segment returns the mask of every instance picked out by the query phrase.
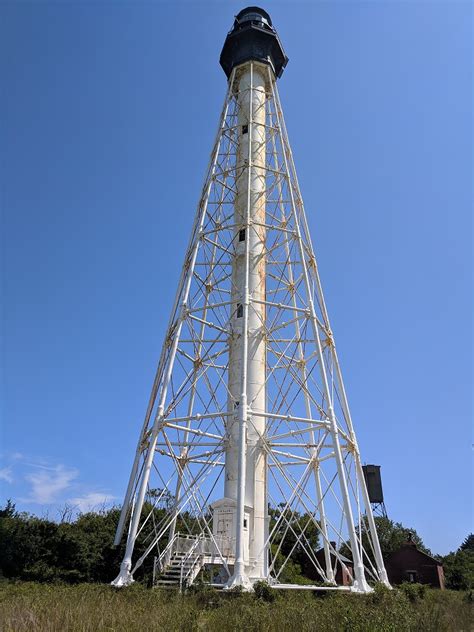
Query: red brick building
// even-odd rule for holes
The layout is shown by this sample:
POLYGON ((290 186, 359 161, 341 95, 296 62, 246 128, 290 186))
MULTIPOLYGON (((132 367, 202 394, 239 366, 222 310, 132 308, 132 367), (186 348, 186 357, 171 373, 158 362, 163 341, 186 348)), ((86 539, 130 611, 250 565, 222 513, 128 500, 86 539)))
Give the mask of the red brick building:
POLYGON ((444 578, 443 564, 431 556, 419 550, 413 541, 409 540, 402 545, 398 550, 394 552, 385 559, 385 565, 390 583, 394 585, 400 584, 404 582, 410 582, 426 584, 436 588, 444 589, 445 585, 444 578))
MULTIPOLYGON (((344 567, 332 552, 330 555, 332 568, 335 569, 335 580, 337 585, 342 586, 351 586, 353 579, 353 562, 340 554, 340 557, 344 565, 344 567)), ((322 568, 325 568, 325 562, 324 549, 322 548, 315 553, 315 555, 322 568)), ((332 549, 336 548, 336 542, 331 542, 332 549)), ((321 579, 315 573, 312 579, 321 579)))

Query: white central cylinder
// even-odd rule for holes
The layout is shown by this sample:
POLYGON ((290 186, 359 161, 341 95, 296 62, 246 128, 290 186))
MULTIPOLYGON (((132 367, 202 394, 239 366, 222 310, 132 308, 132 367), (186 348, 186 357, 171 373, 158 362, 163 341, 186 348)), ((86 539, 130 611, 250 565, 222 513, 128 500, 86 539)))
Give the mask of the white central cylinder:
MULTIPOLYGON (((233 413, 228 431, 229 442, 226 454, 225 477, 225 497, 237 500, 239 443, 239 409, 242 390, 243 324, 243 307, 246 276, 246 255, 247 239, 249 252, 248 292, 250 301, 248 312, 248 348, 246 389, 248 406, 255 412, 264 412, 266 407, 265 381, 266 347, 264 336, 265 306, 254 301, 265 301, 265 193, 266 189, 265 166, 265 116, 266 86, 265 69, 253 63, 253 73, 248 62, 237 75, 238 127, 236 194, 234 211, 235 235, 235 253, 232 266, 232 298, 233 304, 232 327, 233 332, 229 340, 229 389, 228 410, 233 413)), ((244 538, 248 538, 248 558, 246 562, 246 571, 249 578, 254 579, 266 577, 267 569, 267 555, 264 549, 268 529, 267 522, 266 461, 260 440, 265 431, 265 418, 252 415, 248 417, 246 442, 245 505, 244 538)))

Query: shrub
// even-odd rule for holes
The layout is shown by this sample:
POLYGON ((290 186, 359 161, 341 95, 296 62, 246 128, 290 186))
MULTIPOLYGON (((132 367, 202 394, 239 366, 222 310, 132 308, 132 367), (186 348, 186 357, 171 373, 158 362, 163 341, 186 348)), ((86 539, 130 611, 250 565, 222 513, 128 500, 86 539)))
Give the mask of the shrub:
POLYGON ((427 588, 425 584, 405 582, 405 583, 400 584, 399 588, 411 602, 414 603, 422 600, 425 596, 427 588))
POLYGON ((271 602, 275 601, 276 597, 276 592, 267 582, 263 581, 258 581, 253 585, 254 593, 256 598, 266 602, 271 602))
POLYGON ((380 582, 376 582, 373 588, 373 592, 369 596, 370 602, 374 604, 380 604, 387 600, 391 598, 393 591, 389 588, 380 582))
POLYGON ((449 554, 443 558, 443 563, 446 581, 446 587, 455 590, 468 590, 474 587, 474 551, 460 548, 457 552, 449 554))

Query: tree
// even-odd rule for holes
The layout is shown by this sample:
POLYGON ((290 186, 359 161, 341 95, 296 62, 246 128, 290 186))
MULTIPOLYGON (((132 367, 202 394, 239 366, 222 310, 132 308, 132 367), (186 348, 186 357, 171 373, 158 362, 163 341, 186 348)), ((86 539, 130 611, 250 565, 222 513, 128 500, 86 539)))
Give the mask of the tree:
MULTIPOLYGON (((68 507, 59 514, 61 522, 56 522, 24 513, 18 513, 13 502, 9 500, 5 507, 0 509, 0 575, 10 578, 38 581, 95 582, 110 582, 118 571, 124 552, 124 540, 118 547, 114 546, 114 537, 120 514, 120 508, 102 509, 101 511, 82 513, 73 518, 68 507)), ((161 496, 160 506, 153 508, 153 520, 142 526, 135 550, 137 560, 154 539, 156 529, 161 529, 166 517, 171 498, 157 490, 152 496, 153 500, 161 496)), ((197 517, 185 512, 177 516, 176 531, 187 532, 197 528, 197 517)), ((149 583, 153 573, 153 557, 149 556, 135 574, 136 579, 149 583)))
POLYGON ((465 539, 459 548, 463 551, 474 551, 474 534, 470 533, 465 539))
POLYGON ((465 539, 456 552, 452 552, 442 558, 446 583, 446 587, 455 590, 469 590, 474 588, 474 534, 469 534, 465 539))
POLYGON ((115 508, 97 513, 89 513, 81 514, 69 522, 55 522, 23 513, 16 512, 14 504, 10 501, 0 512, 0 573, 9 578, 38 581, 97 582, 108 582, 119 565, 123 554, 123 547, 114 547, 113 542, 120 511, 115 508))
POLYGON ((58 525, 50 521, 25 514, 12 513, 5 507, 0 518, 0 541, 2 545, 0 549, 0 571, 6 577, 10 577, 31 580, 43 579, 47 581, 55 578, 54 565, 54 557, 57 543, 56 539, 58 525))
POLYGON ((0 518, 11 518, 15 516, 16 512, 16 507, 12 500, 8 499, 6 504, 4 508, 0 510, 0 518))
MULTIPOLYGON (((424 545, 422 540, 415 529, 405 527, 402 523, 393 521, 386 517, 378 516, 374 518, 383 559, 386 559, 389 555, 397 550, 410 539, 416 546, 419 550, 431 555, 430 550, 424 545)), ((363 517, 360 527, 356 527, 362 529, 362 542, 364 550, 366 554, 375 566, 374 555, 368 534, 368 529, 367 518, 363 517)), ((347 541, 341 547, 341 553, 350 559, 352 559, 351 549, 347 541)))
POLYGON ((431 555, 431 551, 425 546, 421 538, 414 528, 406 528, 402 523, 393 521, 385 517, 375 517, 376 527, 382 554, 384 558, 400 548, 403 544, 410 540, 414 543, 419 550, 431 555))
POLYGON ((277 520, 279 525, 272 539, 271 551, 272 559, 275 558, 274 570, 278 573, 283 565, 283 570, 279 581, 291 583, 304 583, 315 574, 315 569, 307 552, 308 548, 315 553, 319 547, 319 532, 313 516, 306 513, 300 513, 289 508, 285 511, 283 503, 279 510, 269 507, 270 525, 270 533, 274 530, 277 520), (283 510, 283 515, 279 512, 283 510))

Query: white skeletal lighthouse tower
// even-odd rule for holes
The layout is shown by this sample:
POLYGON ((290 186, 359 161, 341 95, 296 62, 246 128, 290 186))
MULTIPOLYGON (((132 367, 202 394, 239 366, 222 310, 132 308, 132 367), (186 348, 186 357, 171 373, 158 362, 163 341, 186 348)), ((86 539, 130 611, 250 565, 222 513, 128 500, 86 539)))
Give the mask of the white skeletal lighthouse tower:
POLYGON ((140 567, 153 568, 155 584, 187 586, 198 577, 214 585, 251 587, 254 581, 264 580, 279 587, 291 587, 292 575, 298 571, 311 587, 323 583, 337 587, 338 578, 346 577, 341 589, 367 592, 370 580, 388 583, 363 474, 360 457, 324 299, 276 84, 288 60, 267 12, 251 6, 238 13, 219 59, 228 79, 227 92, 146 414, 140 435, 116 536, 116 545, 126 538, 126 548, 116 586, 129 584, 140 567))

